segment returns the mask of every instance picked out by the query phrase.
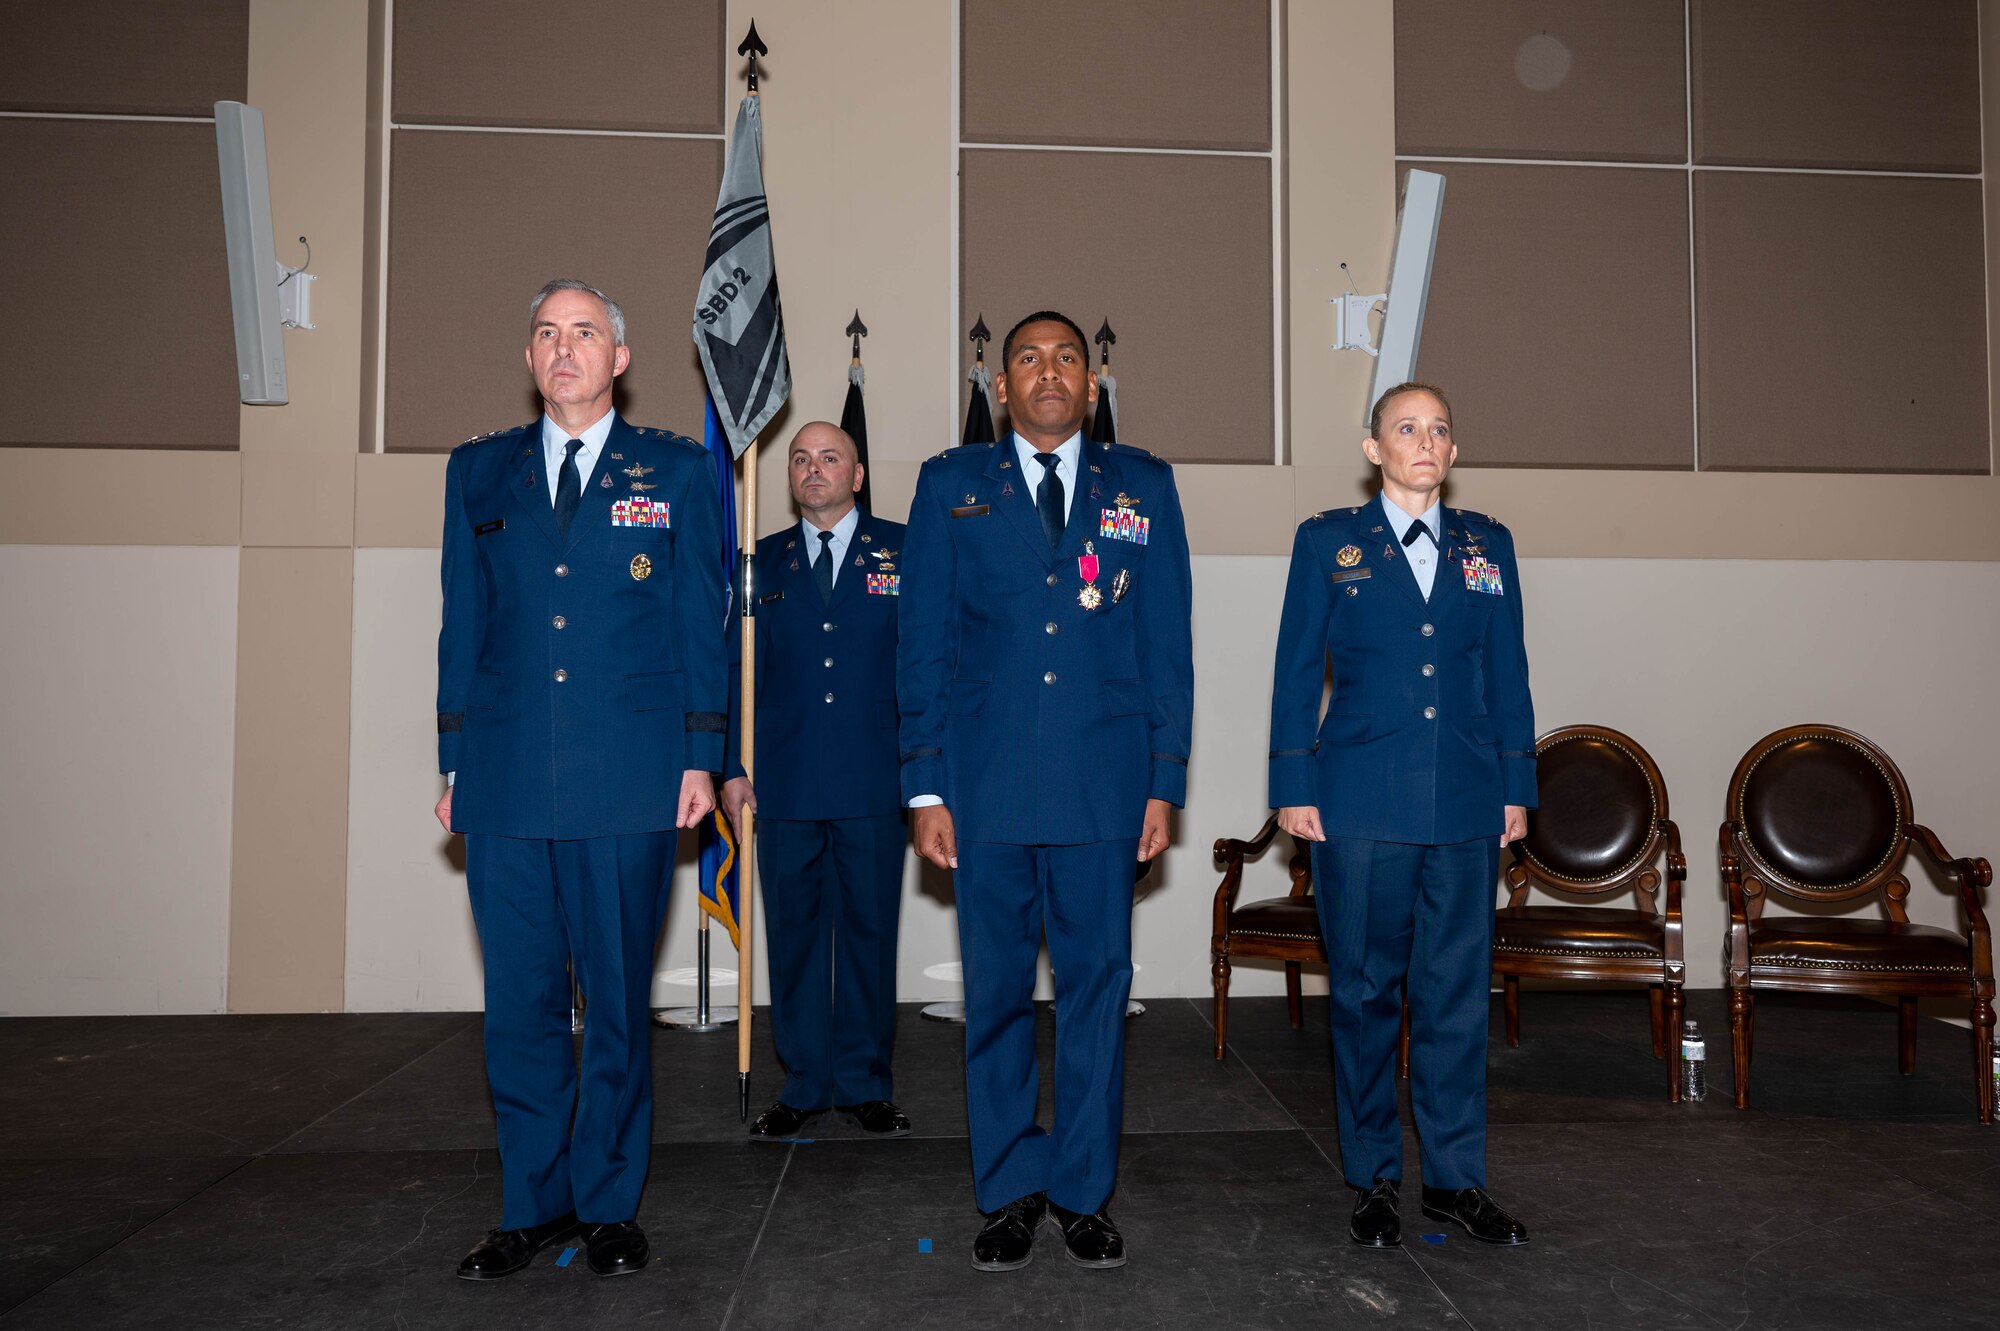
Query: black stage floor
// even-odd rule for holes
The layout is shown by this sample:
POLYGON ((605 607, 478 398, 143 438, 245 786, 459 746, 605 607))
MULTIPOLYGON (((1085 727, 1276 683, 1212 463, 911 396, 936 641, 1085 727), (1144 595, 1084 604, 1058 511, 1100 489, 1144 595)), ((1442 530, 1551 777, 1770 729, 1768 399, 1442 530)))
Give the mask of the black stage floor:
MULTIPOLYGON (((1363 1251, 1346 1242, 1323 999, 1294 1033, 1277 998, 1234 1003, 1232 1058, 1215 1063, 1206 1003, 1154 999, 1130 1028, 1122 1184, 1111 1208, 1128 1238, 1131 1264, 1110 1273, 1072 1268, 1046 1228, 1032 1267, 1002 1276, 976 1273, 958 1029, 902 1012, 897 1096, 917 1125, 913 1139, 877 1143, 823 1120, 810 1145, 749 1145, 736 1116, 735 1037, 655 1031, 657 1151, 642 1214, 656 1257, 639 1277, 605 1281, 547 1251, 531 1270, 489 1285, 455 1280, 453 1265, 500 1213, 477 1014, 4 1019, 0 1037, 0 1327, 125 1328, 920 1328, 1319 1328, 1391 1321, 1407 1327, 1991 1328, 2000 1323, 2000 1132, 1974 1122, 1966 1032, 1925 1021, 1914 1078, 1896 1076, 1893 1009, 1839 999, 1760 999, 1754 1110, 1731 1108, 1721 996, 1693 993, 1718 1083, 1702 1105, 1670 1106, 1636 992, 1527 994, 1523 1046, 1490 1052, 1491 1190, 1532 1229, 1527 1249, 1486 1249, 1421 1217, 1406 1183, 1404 1249, 1363 1251)), ((767 1103, 780 1081, 765 1054, 753 1078, 754 1107, 767 1103)))

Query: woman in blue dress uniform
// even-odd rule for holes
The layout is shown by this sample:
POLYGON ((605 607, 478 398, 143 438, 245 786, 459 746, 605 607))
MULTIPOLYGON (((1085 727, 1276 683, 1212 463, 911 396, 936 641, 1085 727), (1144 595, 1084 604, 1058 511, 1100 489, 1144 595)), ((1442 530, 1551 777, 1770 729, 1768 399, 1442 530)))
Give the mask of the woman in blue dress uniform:
POLYGON ((1396 1246, 1402 1159, 1394 1063, 1404 994, 1411 1011, 1412 1097, 1422 1152, 1424 1215, 1461 1225, 1474 1239, 1507 1245, 1527 1242, 1526 1229, 1485 1194, 1485 1074, 1494 900, 1499 848, 1526 834, 1526 809, 1536 804, 1534 734, 1518 574, 1511 535, 1493 519, 1440 504, 1442 485, 1457 455, 1448 401, 1433 385, 1406 382, 1381 395, 1362 450, 1381 471, 1381 491, 1369 503, 1317 513, 1297 530, 1278 642, 1272 707, 1269 799, 1287 833, 1311 844, 1315 894, 1330 967, 1330 1010, 1343 1174, 1359 1194, 1349 1236, 1368 1247, 1396 1246), (1323 719, 1319 708, 1328 674, 1333 686, 1323 719))

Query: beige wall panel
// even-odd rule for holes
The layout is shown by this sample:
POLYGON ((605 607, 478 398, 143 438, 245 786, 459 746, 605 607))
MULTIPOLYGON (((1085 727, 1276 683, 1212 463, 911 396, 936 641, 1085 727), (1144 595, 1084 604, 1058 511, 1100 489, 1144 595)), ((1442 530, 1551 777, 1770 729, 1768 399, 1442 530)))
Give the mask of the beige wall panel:
POLYGON ((725 0, 614 0, 573 7, 562 13, 559 33, 551 30, 551 10, 534 0, 394 0, 394 116, 399 123, 709 132, 721 130, 725 0))
POLYGON ((969 150, 962 157, 961 309, 985 314, 995 337, 987 360, 998 372, 1005 333, 1020 317, 1039 309, 1057 308, 1077 321, 1088 338, 1107 316, 1121 337, 1112 362, 1119 386, 1120 438, 1176 461, 1263 463, 1273 459, 1270 162, 1261 158, 969 150), (1022 199, 1034 199, 1042 217, 1034 234, 1023 233, 1018 220, 1022 199), (1117 222, 1105 222, 1097 198, 1118 199, 1117 222))
POLYGON ((1677 162, 1686 161, 1685 5, 1682 0, 1628 0, 1611 6, 1595 0, 1401 0, 1395 5, 1397 150, 1404 154, 1677 162))
POLYGON ((0 450, 0 543, 99 545, 235 545, 240 532, 241 460, 239 453, 23 448, 0 450))
POLYGON ((45 303, 58 301, 69 327, 57 336, 46 318, 16 318, 0 323, 0 363, 38 367, 32 388, 18 380, 0 417, 0 444, 141 448, 222 449, 237 447, 239 408, 216 149, 212 124, 0 119, 0 232, 0 282, 20 300, 38 292, 45 303))
POLYGON ((399 130, 393 139, 386 440, 390 451, 446 451, 472 435, 531 421, 540 409, 524 361, 529 299, 548 279, 577 276, 611 293, 625 308, 634 357, 621 383, 619 406, 634 423, 700 433, 703 382, 691 336, 690 298, 700 272, 719 182, 722 148, 714 141, 399 130), (589 183, 589 205, 555 209, 539 192, 558 178, 589 183))
POLYGON ((355 544, 360 547, 439 547, 442 538, 444 485, 448 454, 399 455, 365 454, 358 459, 355 481, 355 544))
MULTIPOLYGON (((251 100, 265 113, 274 236, 280 261, 291 267, 308 262, 301 235, 309 240, 314 330, 284 329, 289 405, 241 408, 241 445, 245 451, 352 454, 362 427, 361 368, 364 340, 363 256, 373 216, 367 212, 368 4, 365 0, 321 0, 304 6, 293 0, 251 0, 251 100)), ((281 509, 297 502, 296 474, 246 470, 245 514, 255 509, 281 509), (268 476, 280 485, 267 489, 261 483, 268 476)), ((319 525, 311 538, 293 539, 290 544, 342 543, 348 538, 319 525)))
POLYGON ((0 928, 0 1012, 8 1015, 214 1012, 224 1008, 228 929, 237 574, 235 548, 46 548, 0 545, 0 617, 14 628, 0 637, 0 671, 10 682, 0 701, 0 845, 5 845, 4 928, 0 928))
POLYGON ((1836 472, 1986 472, 1989 466, 1983 200, 1979 181, 1738 172, 1703 172, 1695 180, 1697 343, 1700 365, 1700 451, 1702 468, 1836 472), (1868 255, 1867 300, 1854 283, 1854 258, 1868 255))
POLYGON ((1444 210, 1416 374, 1443 387, 1453 398, 1461 465, 1671 469, 1693 466, 1686 178, 1682 173, 1569 167, 1456 165, 1448 168, 1444 210), (1615 386, 1594 395, 1585 385, 1615 386))
POLYGON ((82 113, 208 116, 216 100, 245 100, 249 8, 245 0, 105 0, 58 6, 30 0, 0 0, 0 31, 9 35, 0 48, 0 110, 82 113))
MULTIPOLYGON (((964 343, 952 331, 951 194, 951 6, 932 0, 896 0, 856 7, 805 0, 772 0, 753 10, 773 50, 764 84, 765 169, 793 380, 793 398, 765 434, 760 475, 760 531, 773 529, 789 515, 783 454, 792 434, 808 420, 838 421, 847 386, 849 340, 842 331, 857 308, 871 331, 862 347, 876 510, 901 519, 911 492, 885 493, 882 464, 922 460, 958 438, 955 425, 946 433, 947 356, 964 343), (894 69, 894 78, 857 77, 862 69, 894 69)), ((740 5, 731 23, 731 49, 748 22, 740 5)), ((731 82, 731 117, 743 84, 731 82)), ((686 341, 685 320, 668 335, 686 341)), ((699 433, 699 409, 686 429, 699 433)))
POLYGON ((341 1010, 343 991, 349 733, 354 557, 350 549, 245 548, 241 552, 235 736, 235 780, 230 915, 229 1008, 233 1011, 341 1010))
MULTIPOLYGON (((1291 4, 1287 9, 1286 176, 1289 459, 1296 472, 1293 523, 1326 506, 1325 494, 1351 492, 1359 476, 1359 446, 1375 361, 1361 352, 1333 352, 1332 297, 1350 290, 1379 291, 1386 289, 1394 234, 1400 173, 1395 164, 1393 3, 1389 0, 1355 0, 1344 4, 1291 4), (1370 71, 1371 96, 1355 99, 1346 80, 1325 76, 1328 52, 1339 52, 1343 67, 1370 71)), ((1281 515, 1273 515, 1272 526, 1286 527, 1281 515)))
POLYGON ((1976 0, 1926 0, 1909 4, 1885 4, 1872 0, 1692 0, 1689 11, 1692 44, 1693 138, 1697 163, 1976 172, 1980 169, 1980 27, 1976 0))
POLYGON ((243 545, 248 546, 324 546, 346 548, 354 544, 356 454, 349 449, 293 454, 245 447, 243 455, 243 545))
POLYGON ((1184 464, 1174 468, 1192 551, 1205 555, 1290 554, 1294 525, 1287 520, 1292 508, 1297 477, 1293 467, 1184 464))
POLYGON ((1106 0, 1087 6, 1067 0, 1018 0, 1005 4, 964 0, 962 14, 963 89, 962 138, 969 143, 1083 144, 1133 147, 1267 150, 1270 146, 1270 0, 1106 0))

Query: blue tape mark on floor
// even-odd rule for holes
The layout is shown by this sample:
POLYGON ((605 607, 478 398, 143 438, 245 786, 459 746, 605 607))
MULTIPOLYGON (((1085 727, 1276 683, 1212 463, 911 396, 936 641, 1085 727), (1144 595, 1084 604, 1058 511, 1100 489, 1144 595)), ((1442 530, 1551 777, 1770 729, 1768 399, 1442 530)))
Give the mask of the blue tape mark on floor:
POLYGON ((558 1267, 567 1267, 579 1250, 573 1247, 566 1247, 554 1264, 558 1267))
POLYGON ((933 1240, 927 1237, 917 1239, 917 1249, 920 1254, 930 1254, 933 1250, 933 1240))
POLYGON ((1425 1242, 1434 1245, 1443 1245, 1446 1241, 1447 1236, 1443 1233, 1434 1233, 1432 1234, 1425 1234, 1421 1236, 1425 1242))

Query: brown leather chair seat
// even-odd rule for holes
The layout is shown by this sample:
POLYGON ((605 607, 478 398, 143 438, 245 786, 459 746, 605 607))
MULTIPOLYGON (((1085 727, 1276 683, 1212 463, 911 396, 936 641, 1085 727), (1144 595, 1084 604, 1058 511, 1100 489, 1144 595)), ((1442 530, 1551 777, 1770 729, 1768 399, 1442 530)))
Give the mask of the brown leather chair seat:
POLYGON ((1233 938, 1248 937, 1293 940, 1317 944, 1320 938, 1318 914, 1313 899, 1288 897, 1257 901, 1237 908, 1230 914, 1228 933, 1233 938))
POLYGON ((1496 913, 1494 951, 1585 957, 1661 956, 1664 946, 1664 921, 1657 913, 1635 909, 1532 905, 1503 907, 1496 913))
POLYGON ((1829 967, 1859 971, 1926 971, 1970 976, 1970 955, 1965 938, 1946 929, 1881 920, 1808 917, 1766 918, 1749 926, 1749 952, 1752 966, 1829 967))

